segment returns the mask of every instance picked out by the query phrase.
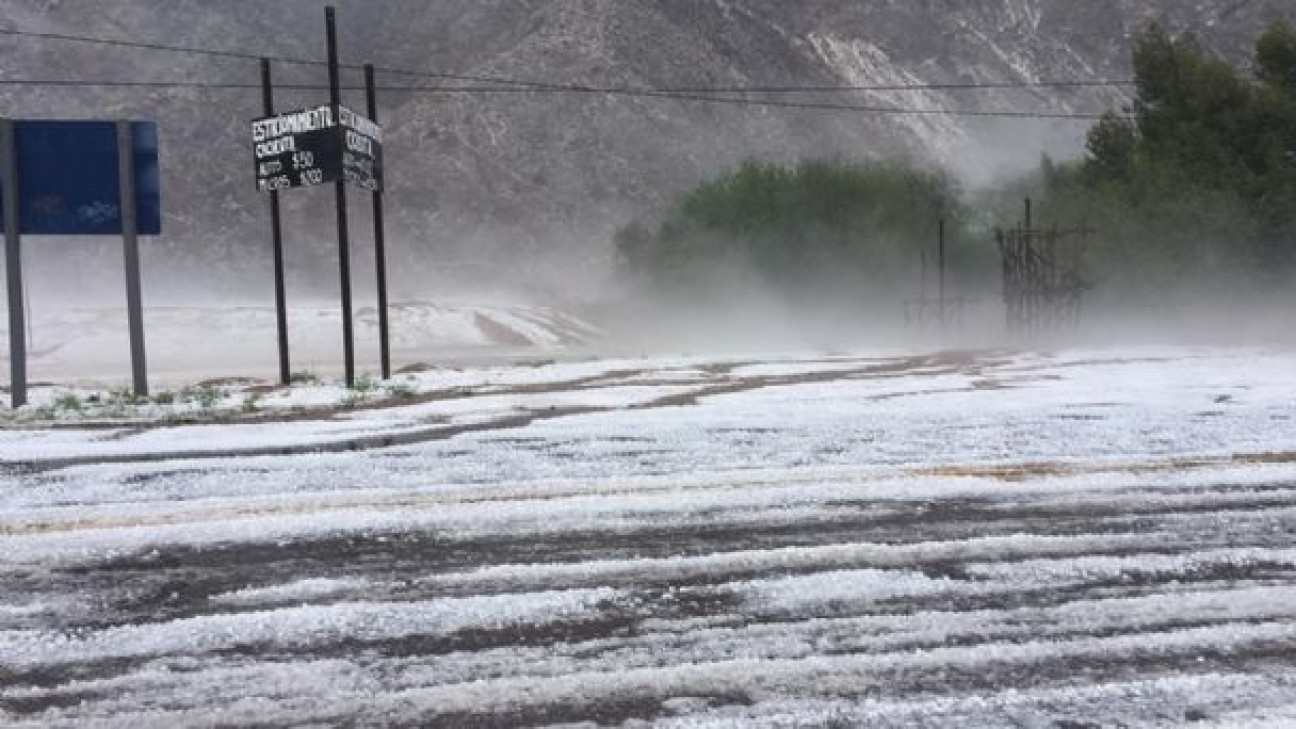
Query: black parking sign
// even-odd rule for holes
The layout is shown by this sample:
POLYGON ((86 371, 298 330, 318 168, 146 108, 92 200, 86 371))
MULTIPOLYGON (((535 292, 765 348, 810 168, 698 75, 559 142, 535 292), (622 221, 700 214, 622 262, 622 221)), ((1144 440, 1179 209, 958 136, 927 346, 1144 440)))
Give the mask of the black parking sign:
POLYGON ((341 125, 336 122, 331 106, 323 106, 256 120, 251 123, 258 190, 266 192, 331 183, 341 179, 368 190, 380 190, 382 185, 381 129, 376 124, 344 107, 340 108, 341 125))

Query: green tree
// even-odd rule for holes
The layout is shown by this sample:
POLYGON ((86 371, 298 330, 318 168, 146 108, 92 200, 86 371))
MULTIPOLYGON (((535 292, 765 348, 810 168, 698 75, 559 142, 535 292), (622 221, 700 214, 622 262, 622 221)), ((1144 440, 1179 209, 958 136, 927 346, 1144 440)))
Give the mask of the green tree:
POLYGON ((921 245, 934 246, 937 219, 943 209, 950 220, 951 239, 965 241, 962 209, 953 203, 957 194, 945 176, 898 162, 855 164, 832 161, 807 161, 791 167, 750 161, 686 193, 653 229, 639 223, 620 230, 615 241, 620 261, 627 271, 660 289, 702 291, 736 272, 750 273, 771 287, 797 300, 812 292, 891 290, 917 269, 921 245))
POLYGON ((1091 180, 1128 182, 1132 176, 1139 139, 1138 131, 1134 124, 1126 117, 1109 112, 1088 135, 1086 146, 1089 162, 1087 171, 1091 180))
POLYGON ((1296 32, 1282 22, 1274 22, 1257 42, 1256 53, 1257 71, 1261 80, 1269 86, 1284 90, 1288 93, 1296 95, 1296 32))
POLYGON ((1137 88, 1133 102, 1120 113, 1107 114, 1088 134, 1084 161, 1049 172, 1041 206, 1071 223, 1088 222, 1100 230, 1095 258, 1099 276, 1129 289, 1190 285, 1203 279, 1281 273, 1293 269, 1296 255, 1296 35, 1285 25, 1275 24, 1257 41, 1254 77, 1203 51, 1191 36, 1173 38, 1153 24, 1135 40, 1133 58, 1137 88))

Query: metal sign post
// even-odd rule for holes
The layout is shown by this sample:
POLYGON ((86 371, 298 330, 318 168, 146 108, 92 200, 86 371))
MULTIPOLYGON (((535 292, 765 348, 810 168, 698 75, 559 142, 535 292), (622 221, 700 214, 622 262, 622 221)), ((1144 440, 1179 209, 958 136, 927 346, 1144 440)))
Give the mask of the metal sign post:
POLYGON ((21 236, 85 236, 118 235, 123 236, 133 381, 136 395, 148 395, 138 236, 161 234, 161 205, 158 128, 155 122, 28 120, 0 122, 0 172, 3 176, 3 210, 6 241, 11 347, 11 400, 16 408, 26 404, 27 382, 23 285, 21 279, 21 236))
MULTIPOLYGON (((345 380, 348 388, 354 387, 355 379, 354 342, 352 314, 352 301, 346 183, 344 179, 339 178, 335 183, 337 225, 338 231, 344 357, 345 363, 345 380)), ((341 96, 335 8, 326 7, 326 26, 328 53, 328 68, 330 91, 330 105, 333 121, 337 124, 341 117, 341 96)))
MULTIPOLYGON (((269 204, 271 218, 274 279, 278 349, 280 383, 285 386, 291 383, 291 371, 287 316, 283 245, 279 191, 271 189, 270 193, 269 204)), ((263 110, 267 117, 275 115, 270 59, 261 58, 261 70, 263 93, 263 110)))
POLYGON ((148 395, 148 387, 141 287, 140 264, 138 241, 138 213, 136 199, 135 145, 132 124, 128 121, 118 121, 117 126, 117 145, 119 165, 120 214, 124 249, 129 335, 134 391, 137 396, 143 397, 148 395))
MULTIPOLYGON (((372 192, 373 210, 372 214, 375 234, 375 261, 377 280, 378 316, 380 347, 381 375, 384 380, 391 378, 391 369, 386 260, 383 191, 380 183, 372 192)), ((378 117, 376 95, 375 70, 371 63, 364 66, 368 117, 374 124, 378 124, 378 117)))
POLYGON ((938 239, 939 296, 939 313, 941 325, 948 324, 946 297, 946 221, 942 217, 939 222, 938 239))
MULTIPOLYGON (((282 238, 278 191, 333 183, 335 189, 338 236, 345 377, 348 388, 355 384, 354 332, 349 230, 346 185, 350 183, 373 193, 378 278, 379 322, 384 379, 390 376, 389 338, 387 312, 385 240, 381 195, 383 184, 382 129, 372 120, 342 106, 335 9, 328 6, 326 16, 330 104, 275 115, 269 60, 262 58, 262 80, 265 117, 253 121, 251 127, 258 190, 270 193, 275 254, 276 300, 279 315, 281 380, 289 382, 287 329, 283 287, 282 238)), ((376 96, 373 67, 366 66, 367 96, 370 116, 376 116, 376 96)))
POLYGON ((9 323, 10 355, 10 394, 11 406, 16 409, 27 404, 26 347, 24 308, 24 297, 21 265, 18 173, 15 125, 12 120, 2 119, 0 123, 0 171, 2 176, 5 249, 9 323))

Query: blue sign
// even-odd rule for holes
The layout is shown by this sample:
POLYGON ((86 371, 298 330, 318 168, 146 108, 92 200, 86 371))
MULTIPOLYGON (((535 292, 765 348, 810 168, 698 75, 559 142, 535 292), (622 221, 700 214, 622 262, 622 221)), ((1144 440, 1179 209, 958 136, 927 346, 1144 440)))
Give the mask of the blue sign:
MULTIPOLYGON (((20 233, 32 235, 119 235, 123 233, 120 205, 119 165, 116 124, 112 122, 88 121, 15 121, 15 134, 19 187, 20 233)), ((137 218, 137 234, 159 235, 161 227, 159 148, 157 126, 154 122, 132 122, 137 218)))

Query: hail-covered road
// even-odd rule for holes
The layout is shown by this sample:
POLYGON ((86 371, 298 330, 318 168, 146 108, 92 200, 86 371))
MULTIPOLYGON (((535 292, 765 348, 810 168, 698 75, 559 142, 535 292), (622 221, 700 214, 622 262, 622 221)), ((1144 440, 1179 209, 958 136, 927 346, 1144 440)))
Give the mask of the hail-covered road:
POLYGON ((206 425, 125 424, 46 429, 10 424, 0 435, 0 723, 19 726, 398 725, 493 726, 569 724, 925 726, 1288 725, 1296 721, 1296 353, 1286 350, 1158 350, 1055 355, 991 353, 752 360, 617 361, 431 373, 414 378, 398 407, 237 419, 206 425))

